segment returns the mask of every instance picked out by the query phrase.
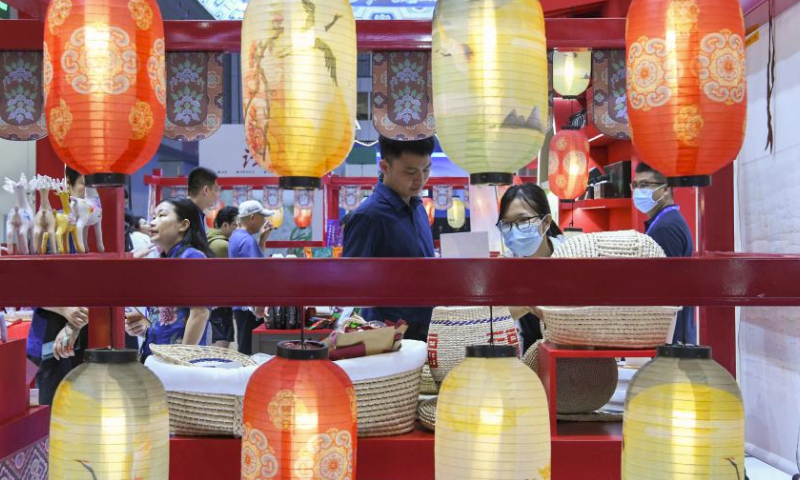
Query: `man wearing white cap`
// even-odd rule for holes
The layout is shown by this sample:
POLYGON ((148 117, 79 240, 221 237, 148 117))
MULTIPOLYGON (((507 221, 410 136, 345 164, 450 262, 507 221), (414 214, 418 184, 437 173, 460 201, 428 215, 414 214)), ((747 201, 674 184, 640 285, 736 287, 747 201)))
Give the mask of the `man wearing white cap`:
MULTIPOLYGON (((264 208, 258 200, 246 200, 239 205, 239 228, 234 231, 229 240, 229 258, 264 258, 265 244, 273 228, 266 218, 273 214, 264 208)), ((264 307, 234 307, 233 313, 237 331, 238 352, 248 355, 252 354, 252 330, 263 322, 264 312, 264 307)))

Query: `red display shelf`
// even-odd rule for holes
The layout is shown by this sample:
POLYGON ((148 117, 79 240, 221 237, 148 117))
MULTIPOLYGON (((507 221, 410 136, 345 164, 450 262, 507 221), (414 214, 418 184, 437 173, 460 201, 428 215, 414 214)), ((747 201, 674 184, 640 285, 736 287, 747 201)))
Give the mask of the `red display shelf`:
POLYGON ((548 401, 548 405, 551 428, 551 432, 554 438, 571 437, 578 437, 573 439, 582 440, 605 439, 609 438, 621 440, 621 434, 617 432, 618 427, 614 426, 615 422, 600 422, 596 423, 588 422, 558 422, 556 412, 557 386, 556 363, 559 358, 586 358, 655 357, 656 353, 655 349, 611 349, 559 347, 549 342, 541 342, 538 347, 538 374, 543 384, 548 401))
POLYGON ((37 407, 29 409, 26 408, 24 412, 5 423, 0 423, 0 459, 3 459, 41 440, 49 435, 49 431, 50 411, 49 407, 37 407))
POLYGON ((0 400, 0 425, 5 424, 13 419, 22 415, 27 411, 29 402, 29 393, 26 378, 26 369, 27 365, 26 354, 26 341, 21 339, 4 342, 0 342, 0 392, 2 392, 2 400, 0 400))
MULTIPOLYGON (((591 199, 575 201, 574 205, 575 209, 591 210, 608 209, 608 210, 615 209, 630 209, 632 205, 632 200, 629 198, 609 198, 607 199, 591 199)), ((569 203, 561 203, 561 209, 568 209, 572 208, 569 203)))

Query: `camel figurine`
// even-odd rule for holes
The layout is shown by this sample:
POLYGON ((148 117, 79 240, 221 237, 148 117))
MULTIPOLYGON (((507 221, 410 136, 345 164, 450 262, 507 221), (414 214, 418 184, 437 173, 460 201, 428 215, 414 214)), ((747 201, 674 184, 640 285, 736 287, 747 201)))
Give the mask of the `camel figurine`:
POLYGON ((38 252, 43 254, 48 252, 48 245, 50 254, 57 254, 56 229, 56 221, 55 214, 49 199, 49 193, 55 189, 55 180, 47 176, 42 175, 38 175, 30 180, 30 186, 31 190, 38 190, 40 199, 40 207, 34 218, 33 237, 33 242, 34 248, 38 248, 38 252))
POLYGON ((83 242, 84 246, 88 246, 88 233, 89 227, 93 228, 95 234, 98 252, 104 252, 104 247, 102 235, 102 207, 99 195, 96 189, 91 187, 86 187, 85 192, 86 198, 82 203, 79 199, 77 206, 80 211, 77 216, 77 227, 82 233, 83 242))
POLYGON ((34 215, 26 194, 29 188, 29 185, 25 173, 21 174, 19 182, 15 182, 7 177, 5 179, 5 184, 3 188, 8 192, 16 195, 17 199, 17 204, 9 211, 6 226, 6 237, 9 250, 13 249, 14 253, 26 255, 32 253, 31 244, 31 233, 34 215))
POLYGON ((83 200, 71 196, 67 185, 66 178, 64 180, 55 184, 55 190, 62 204, 63 213, 56 213, 56 241, 59 254, 69 253, 66 247, 69 243, 65 243, 65 236, 71 237, 77 251, 81 254, 85 252, 82 236, 77 228, 76 211, 76 205, 78 200, 83 200))

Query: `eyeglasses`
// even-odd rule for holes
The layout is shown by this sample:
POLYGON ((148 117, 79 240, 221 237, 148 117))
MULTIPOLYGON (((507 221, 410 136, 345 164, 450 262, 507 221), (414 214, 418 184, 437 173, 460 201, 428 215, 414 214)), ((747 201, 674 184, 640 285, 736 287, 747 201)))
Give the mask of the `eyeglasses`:
POLYGON ((523 218, 511 222, 497 221, 496 227, 504 234, 509 233, 514 228, 521 231, 529 230, 532 228, 537 228, 542 222, 544 217, 540 216, 534 216, 536 217, 523 218))
POLYGON ((635 190, 636 189, 640 188, 647 189, 655 189, 661 186, 666 185, 665 183, 647 182, 635 182, 635 181, 630 184, 631 188, 635 190))

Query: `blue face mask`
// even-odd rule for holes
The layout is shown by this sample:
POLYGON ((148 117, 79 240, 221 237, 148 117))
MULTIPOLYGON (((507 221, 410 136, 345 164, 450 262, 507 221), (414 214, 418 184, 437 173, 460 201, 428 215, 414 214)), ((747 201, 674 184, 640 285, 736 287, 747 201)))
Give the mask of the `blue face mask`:
POLYGON ((543 236, 539 232, 538 225, 531 224, 521 229, 516 227, 511 228, 509 231, 502 234, 505 245, 518 257, 530 257, 538 250, 543 240, 543 236))
POLYGON ((633 191, 633 202, 635 207, 641 212, 646 214, 652 211, 657 205, 663 196, 656 200, 653 199, 653 193, 665 186, 663 185, 655 189, 638 188, 633 191))

